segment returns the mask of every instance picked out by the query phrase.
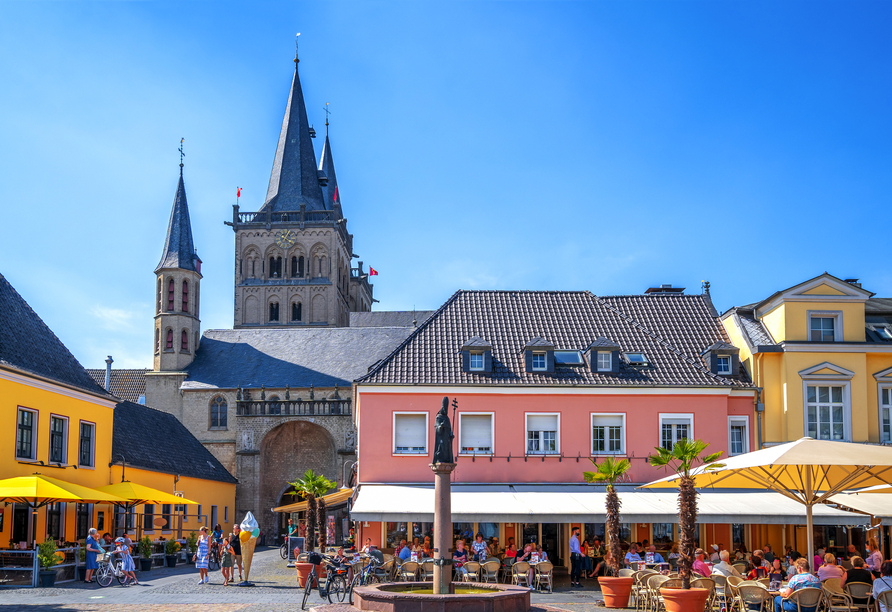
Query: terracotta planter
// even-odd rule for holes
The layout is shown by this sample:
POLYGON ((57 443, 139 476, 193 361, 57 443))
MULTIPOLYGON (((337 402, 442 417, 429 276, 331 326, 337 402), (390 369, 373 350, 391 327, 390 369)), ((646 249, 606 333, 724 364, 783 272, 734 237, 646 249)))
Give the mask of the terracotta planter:
POLYGON ((666 612, 703 612, 709 593, 709 589, 697 588, 686 589, 672 588, 661 588, 660 590, 664 600, 666 612))
MULTIPOLYGON (((295 563, 300 588, 304 588, 306 584, 306 581, 312 569, 312 565, 308 563, 295 563)), ((326 579, 327 574, 327 568, 323 565, 316 565, 316 571, 317 575, 320 580, 326 579)))
POLYGON ((631 577, 609 577, 605 576, 598 579, 601 590, 604 597, 605 607, 612 608, 627 608, 634 579, 631 577))

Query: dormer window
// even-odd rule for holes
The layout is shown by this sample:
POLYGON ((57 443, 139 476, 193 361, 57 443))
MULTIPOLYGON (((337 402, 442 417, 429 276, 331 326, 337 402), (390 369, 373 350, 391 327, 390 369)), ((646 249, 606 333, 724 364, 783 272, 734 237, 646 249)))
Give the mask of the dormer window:
POLYGON ((473 352, 469 354, 469 366, 470 370, 475 371, 484 371, 484 354, 481 352, 473 352))
POLYGON ((727 355, 718 355, 716 365, 717 370, 716 373, 720 375, 730 375, 732 372, 732 361, 731 356, 727 355))
POLYGON ((627 362, 631 365, 638 366, 645 366, 649 364, 646 357, 643 353, 639 352, 629 352, 624 354, 627 362))
POLYGON ((717 341, 701 353, 705 365, 709 370, 713 374, 721 376, 735 376, 739 375, 740 364, 739 363, 739 349, 731 344, 723 341, 717 341))
POLYGON ((810 316, 809 336, 811 341, 820 342, 831 342, 835 341, 836 335, 836 317, 832 316, 810 316))
POLYGON ((587 350, 589 359, 590 368, 593 373, 612 374, 619 374, 620 354, 620 345, 606 337, 601 336, 591 343, 587 350))
POLYGON ((535 371, 546 371, 546 352, 533 352, 532 357, 532 369, 535 371))
POLYGON ((597 371, 602 372, 612 371, 613 366, 612 361, 612 352, 597 352, 597 371))
POLYGON ((462 370, 465 372, 471 372, 488 373, 492 372, 492 347, 489 342, 478 336, 475 336, 465 341, 461 348, 462 370))

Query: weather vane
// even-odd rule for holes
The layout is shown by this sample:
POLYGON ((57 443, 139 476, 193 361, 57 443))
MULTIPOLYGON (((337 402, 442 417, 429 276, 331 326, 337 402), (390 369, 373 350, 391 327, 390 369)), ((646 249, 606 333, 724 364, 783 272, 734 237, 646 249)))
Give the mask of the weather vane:
POLYGON ((180 166, 182 172, 183 164, 184 152, 183 148, 184 138, 181 138, 181 140, 180 145, 178 150, 180 154, 180 166))
POLYGON ((300 34, 299 31, 296 35, 295 46, 295 63, 299 62, 298 54, 299 38, 300 34))
POLYGON ((325 124, 326 128, 326 135, 328 135, 329 119, 330 112, 329 108, 329 104, 327 101, 324 109, 326 116, 326 120, 325 124))

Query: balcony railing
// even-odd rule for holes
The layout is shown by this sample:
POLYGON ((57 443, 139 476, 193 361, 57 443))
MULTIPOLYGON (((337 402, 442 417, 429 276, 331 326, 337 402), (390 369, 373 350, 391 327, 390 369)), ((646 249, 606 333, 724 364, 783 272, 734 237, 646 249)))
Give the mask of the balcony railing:
POLYGON ((350 399, 341 399, 339 400, 312 400, 308 401, 296 400, 283 401, 279 400, 266 401, 245 400, 237 402, 237 416, 348 416, 352 415, 350 399))

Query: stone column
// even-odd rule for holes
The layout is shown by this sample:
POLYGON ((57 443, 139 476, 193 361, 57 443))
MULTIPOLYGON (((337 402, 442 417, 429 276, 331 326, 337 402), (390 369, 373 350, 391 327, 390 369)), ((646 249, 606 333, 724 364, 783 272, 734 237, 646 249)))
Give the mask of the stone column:
POLYGON ((438 463, 429 465, 435 475, 434 541, 434 561, 433 590, 435 594, 448 594, 452 592, 452 546, 451 493, 451 473, 456 468, 456 463, 438 463))

